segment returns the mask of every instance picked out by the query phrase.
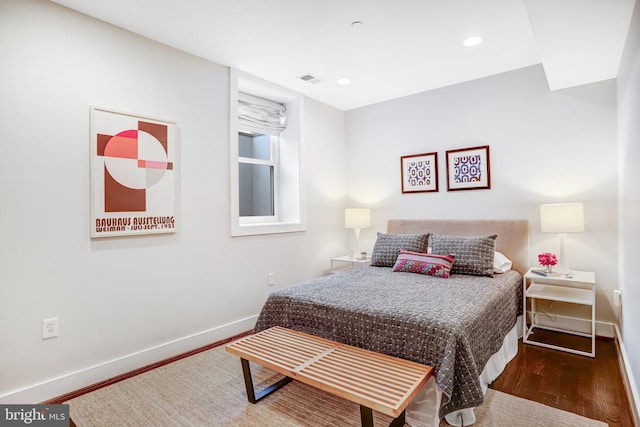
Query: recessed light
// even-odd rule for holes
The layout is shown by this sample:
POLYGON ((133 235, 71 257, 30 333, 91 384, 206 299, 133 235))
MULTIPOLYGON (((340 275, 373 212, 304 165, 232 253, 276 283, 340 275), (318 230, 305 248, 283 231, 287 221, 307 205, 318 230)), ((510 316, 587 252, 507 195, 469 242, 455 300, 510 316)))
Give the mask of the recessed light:
POLYGON ((472 36, 467 38, 463 41, 463 45, 467 47, 471 47, 476 46, 482 43, 483 39, 482 37, 478 36, 472 36))
POLYGON ((337 83, 341 85, 347 85, 351 83, 351 80, 347 78, 341 78, 337 80, 337 83))

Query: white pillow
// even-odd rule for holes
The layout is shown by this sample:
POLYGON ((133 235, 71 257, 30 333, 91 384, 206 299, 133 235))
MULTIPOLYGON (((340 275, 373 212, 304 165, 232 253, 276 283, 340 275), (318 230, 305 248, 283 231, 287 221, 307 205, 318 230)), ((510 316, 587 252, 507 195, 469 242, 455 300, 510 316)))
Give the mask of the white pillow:
POLYGON ((512 261, 507 258, 506 256, 501 253, 496 251, 494 255, 494 273, 504 273, 512 268, 512 261))

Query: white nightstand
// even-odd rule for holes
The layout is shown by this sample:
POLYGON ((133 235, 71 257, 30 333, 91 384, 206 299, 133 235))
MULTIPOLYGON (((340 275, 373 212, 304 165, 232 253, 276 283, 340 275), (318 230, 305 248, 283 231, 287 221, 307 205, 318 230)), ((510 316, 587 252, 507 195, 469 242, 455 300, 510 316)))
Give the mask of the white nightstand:
POLYGON ((530 269, 523 277, 523 310, 524 314, 523 325, 523 342, 526 343, 587 356, 595 357, 595 272, 573 271, 570 277, 563 275, 544 276, 534 273, 530 269), (591 333, 585 333, 573 331, 557 327, 544 326, 536 323, 536 299, 591 306, 591 333), (591 338, 591 352, 546 343, 529 339, 535 328, 543 329, 591 338), (529 322, 527 315, 527 302, 529 298, 531 305, 531 317, 529 322))
POLYGON ((344 256, 336 257, 331 259, 331 273, 337 273, 348 270, 354 268, 362 267, 370 265, 371 261, 371 257, 367 256, 364 260, 359 257, 355 257, 352 255, 346 255, 344 256))

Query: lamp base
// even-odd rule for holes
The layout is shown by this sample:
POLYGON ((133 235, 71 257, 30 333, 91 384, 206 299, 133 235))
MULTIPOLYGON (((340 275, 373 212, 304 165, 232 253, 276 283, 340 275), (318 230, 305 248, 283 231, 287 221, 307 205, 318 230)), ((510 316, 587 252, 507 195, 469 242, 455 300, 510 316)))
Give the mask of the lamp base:
POLYGON ((355 246, 353 254, 351 254, 351 258, 354 259, 358 259, 360 251, 359 250, 359 237, 361 229, 359 228, 354 228, 355 236, 356 237, 355 242, 355 246))

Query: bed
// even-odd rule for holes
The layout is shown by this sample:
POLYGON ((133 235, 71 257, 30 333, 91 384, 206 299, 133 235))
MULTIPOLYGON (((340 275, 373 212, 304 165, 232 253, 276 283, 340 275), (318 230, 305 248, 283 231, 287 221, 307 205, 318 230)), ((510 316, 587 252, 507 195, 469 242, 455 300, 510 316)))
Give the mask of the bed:
POLYGON ((527 269, 528 223, 524 220, 389 220, 386 233, 379 233, 373 255, 373 265, 315 279, 273 292, 263 306, 255 327, 256 332, 278 325, 333 340, 436 367, 437 373, 407 409, 407 421, 411 426, 437 425, 444 416, 451 425, 469 425, 476 421, 472 408, 481 404, 488 384, 499 375, 508 361, 517 354, 518 323, 522 309, 522 272, 527 269), (445 261, 443 267, 425 269, 419 274, 400 265, 400 258, 413 257, 415 252, 440 254, 444 251, 456 253, 450 272, 445 261), (493 273, 495 251, 507 257, 513 265, 502 273, 493 273), (487 270, 489 252, 492 272, 487 270), (398 256, 399 249, 411 251, 398 256))

